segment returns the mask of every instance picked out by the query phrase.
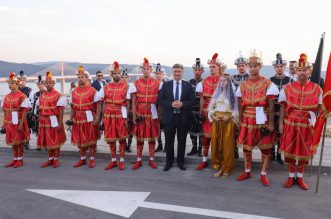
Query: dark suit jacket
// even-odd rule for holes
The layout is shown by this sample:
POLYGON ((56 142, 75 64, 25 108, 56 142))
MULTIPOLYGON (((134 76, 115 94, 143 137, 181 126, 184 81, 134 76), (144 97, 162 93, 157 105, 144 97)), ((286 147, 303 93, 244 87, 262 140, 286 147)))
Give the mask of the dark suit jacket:
MULTIPOLYGON (((173 80, 165 82, 164 82, 158 96, 158 104, 163 107, 162 118, 162 122, 164 125, 168 125, 172 123, 174 115, 174 109, 171 105, 174 100, 173 87, 173 80)), ((194 91, 190 83, 186 81, 182 80, 182 87, 180 101, 184 103, 183 104, 182 108, 180 108, 180 116, 183 123, 188 126, 190 125, 191 117, 191 107, 193 106, 195 98, 194 91)))
MULTIPOLYGON (((98 80, 94 80, 92 84, 92 88, 93 86, 98 92, 99 90, 100 92, 101 86, 98 80)), ((103 85, 106 85, 106 82, 104 81, 102 81, 103 85)))

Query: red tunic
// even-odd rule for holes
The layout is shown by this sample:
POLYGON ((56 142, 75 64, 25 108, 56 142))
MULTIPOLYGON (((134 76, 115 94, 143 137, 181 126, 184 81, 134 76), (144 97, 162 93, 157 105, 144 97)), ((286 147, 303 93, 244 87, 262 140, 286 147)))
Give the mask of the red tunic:
POLYGON ((135 125, 133 132, 139 141, 150 140, 155 139, 159 137, 160 130, 160 126, 159 119, 152 119, 151 104, 156 104, 158 96, 159 86, 159 81, 153 78, 143 79, 145 78, 141 78, 133 82, 137 90, 136 95, 136 115, 142 118, 140 123, 135 125))
POLYGON ((63 145, 66 140, 66 135, 64 129, 63 121, 60 123, 59 118, 60 110, 66 108, 62 106, 57 106, 57 101, 61 98, 61 94, 54 89, 48 93, 47 91, 43 92, 39 98, 39 125, 37 142, 37 146, 50 150, 59 148, 63 145), (50 116, 56 116, 59 124, 62 123, 62 127, 61 131, 58 131, 58 127, 51 127, 51 123, 50 116))
POLYGON ((30 139, 30 132, 28 127, 27 120, 23 121, 22 131, 18 131, 18 126, 21 120, 23 111, 26 111, 31 109, 29 108, 21 107, 21 105, 26 98, 28 98, 20 91, 16 91, 18 92, 12 92, 8 94, 4 97, 3 103, 4 119, 4 127, 6 131, 6 143, 9 145, 14 146, 27 143, 30 139), (16 111, 18 115, 18 124, 13 124, 12 121, 12 112, 13 112, 16 111))
POLYGON ((203 90, 202 91, 202 97, 204 100, 203 111, 203 115, 204 115, 206 119, 202 124, 203 135, 208 138, 211 138, 212 132, 212 124, 208 119, 208 109, 209 103, 217 86, 220 78, 220 75, 218 74, 214 76, 210 75, 202 81, 203 90))
POLYGON ((242 104, 243 112, 243 117, 241 123, 238 140, 237 144, 245 149, 250 151, 253 150, 254 146, 259 146, 260 149, 267 149, 272 148, 272 136, 271 134, 263 138, 260 133, 260 128, 268 128, 268 115, 265 124, 256 124, 256 111, 255 107, 264 107, 265 114, 267 114, 268 103, 267 99, 273 99, 276 97, 272 95, 267 96, 267 91, 273 82, 261 76, 257 79, 252 79, 250 78, 242 83, 240 86, 242 104))
POLYGON ((121 108, 127 105, 126 99, 126 95, 129 87, 129 85, 122 82, 116 83, 111 83, 107 84, 104 88, 104 133, 105 141, 108 143, 114 142, 126 139, 128 136, 128 130, 125 125, 126 121, 126 118, 123 118, 121 108))
POLYGON ((91 111, 94 119, 96 112, 96 103, 94 102, 94 98, 97 92, 94 88, 89 85, 86 85, 82 87, 79 86, 73 90, 72 95, 72 109, 74 110, 73 119, 72 133, 71 140, 73 145, 80 147, 86 147, 96 145, 98 139, 99 139, 100 135, 98 127, 94 125, 93 121, 87 123, 87 118, 86 111, 91 111))
POLYGON ((280 150, 284 152, 285 157, 301 161, 309 161, 311 157, 315 152, 316 148, 312 147, 313 126, 309 122, 310 116, 309 111, 316 113, 318 109, 318 105, 319 97, 322 92, 321 88, 316 84, 312 82, 308 82, 303 86, 298 82, 296 81, 292 83, 285 86, 284 90, 286 98, 286 102, 282 102, 280 103, 286 106, 286 115, 284 121, 284 130, 283 132, 280 150))

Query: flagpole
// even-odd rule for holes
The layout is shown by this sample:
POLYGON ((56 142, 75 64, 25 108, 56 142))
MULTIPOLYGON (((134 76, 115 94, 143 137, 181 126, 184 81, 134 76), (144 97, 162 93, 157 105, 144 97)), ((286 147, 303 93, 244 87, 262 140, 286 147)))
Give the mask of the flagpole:
POLYGON ((320 179, 321 167, 323 157, 324 149, 325 139, 326 135, 327 119, 328 118, 326 118, 324 126, 322 141, 322 143, 320 155, 319 165, 318 169, 318 173, 317 177, 316 186, 315 192, 317 195, 319 188, 319 183, 320 179))

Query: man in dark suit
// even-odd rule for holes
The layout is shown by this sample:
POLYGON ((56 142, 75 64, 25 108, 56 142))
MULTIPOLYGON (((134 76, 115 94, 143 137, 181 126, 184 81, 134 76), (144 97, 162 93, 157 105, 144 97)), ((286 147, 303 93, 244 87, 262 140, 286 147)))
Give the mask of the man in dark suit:
POLYGON ((96 80, 93 81, 92 86, 93 87, 98 91, 100 91, 100 89, 102 89, 105 84, 106 86, 106 82, 103 79, 103 73, 101 71, 97 71, 96 74, 96 80))
POLYGON ((176 131, 177 133, 177 140, 178 144, 177 155, 177 161, 178 167, 182 170, 186 169, 184 165, 184 159, 186 143, 186 139, 190 123, 191 108, 194 103, 195 96, 194 95, 194 91, 190 83, 182 80, 183 73, 184 67, 180 64, 175 64, 172 69, 173 75, 174 80, 164 82, 158 96, 158 105, 163 107, 162 118, 162 122, 164 125, 165 140, 166 156, 166 166, 164 167, 164 171, 168 171, 172 167, 174 160, 174 142, 176 131))

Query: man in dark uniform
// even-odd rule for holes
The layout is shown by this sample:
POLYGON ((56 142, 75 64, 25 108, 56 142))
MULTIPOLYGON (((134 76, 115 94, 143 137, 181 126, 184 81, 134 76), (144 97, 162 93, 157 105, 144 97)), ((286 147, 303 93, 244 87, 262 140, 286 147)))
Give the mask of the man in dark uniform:
MULTIPOLYGON (((129 134, 126 147, 126 152, 132 152, 131 147, 133 136, 133 132, 132 134, 134 123, 133 125, 132 110, 132 102, 130 98, 129 102, 130 102, 128 110, 129 110, 128 123, 128 128, 129 134)), ((129 85, 129 88, 128 92, 131 93, 133 85, 130 82, 130 76, 127 69, 124 69, 122 72, 121 79, 123 82, 129 85)))
MULTIPOLYGON (((27 78, 23 71, 20 71, 19 76, 17 77, 19 81, 19 90, 28 97, 31 102, 32 96, 32 90, 31 88, 26 86, 26 82, 27 78)), ((28 111, 27 114, 27 119, 29 128, 32 128, 33 121, 32 118, 33 115, 32 111, 28 111)), ((26 150, 29 150, 30 148, 29 142, 27 142, 24 146, 26 150)))
MULTIPOLYGON (((39 107, 35 105, 37 104, 36 103, 43 91, 44 93, 45 89, 45 81, 43 80, 41 75, 39 75, 37 80, 36 81, 37 86, 39 90, 31 95, 30 94, 31 98, 30 100, 32 105, 32 112, 38 112, 32 117, 33 121, 33 124, 32 131, 36 133, 37 136, 38 132, 38 115, 39 107), (35 108, 37 107, 37 109, 35 108)), ((37 146, 36 150, 40 150, 41 148, 37 146)))
MULTIPOLYGON (((286 68, 287 62, 287 61, 282 59, 282 55, 281 53, 277 53, 276 58, 276 60, 272 62, 272 64, 274 68, 276 73, 275 76, 271 77, 270 80, 278 87, 279 91, 281 91, 283 87, 287 84, 291 82, 291 78, 285 75, 284 73, 286 68)), ((275 129, 273 137, 273 146, 271 154, 271 161, 275 160, 276 159, 279 164, 284 164, 284 163, 281 158, 281 154, 279 153, 280 141, 279 123, 280 109, 280 105, 278 102, 278 95, 274 103, 274 108, 275 112, 274 119, 275 129), (276 153, 275 152, 275 144, 277 144, 278 145, 276 153)))
POLYGON ((101 71, 97 71, 96 74, 96 80, 94 80, 91 86, 95 88, 98 92, 99 91, 102 89, 104 88, 102 87, 106 85, 106 81, 103 78, 103 73, 101 71))
MULTIPOLYGON (((155 151, 156 152, 162 151, 165 152, 165 146, 163 149, 163 144, 161 135, 163 130, 164 130, 164 127, 161 120, 162 113, 162 109, 163 110, 161 106, 158 106, 158 114, 160 118, 160 134, 158 138, 158 145, 155 151)), ((164 78, 165 74, 165 70, 162 68, 160 63, 157 63, 157 65, 154 73, 155 75, 155 79, 159 80, 160 84, 160 89, 161 89, 164 82, 165 82, 164 78)))
MULTIPOLYGON (((191 141, 192 139, 192 150, 186 155, 191 156, 196 154, 200 157, 202 157, 202 134, 203 136, 201 125, 199 121, 200 115, 200 96, 199 94, 195 92, 195 99, 194 104, 191 109, 192 113, 192 117, 191 125, 192 125, 189 130, 191 141), (198 142, 198 138, 199 140, 199 145, 198 142)), ((196 85, 200 82, 202 81, 201 75, 202 75, 204 71, 204 67, 201 63, 201 62, 200 58, 196 58, 196 62, 192 67, 194 74, 194 78, 190 80, 189 81, 189 82, 192 86, 194 91, 195 91, 196 85)))
MULTIPOLYGON (((235 65, 237 66, 238 74, 233 75, 231 78, 232 83, 235 85, 235 89, 237 90, 241 83, 248 79, 249 78, 249 74, 247 72, 247 59, 245 58, 240 54, 240 55, 234 62, 235 65)), ((235 158, 238 159, 239 157, 238 148, 236 145, 235 150, 235 158)), ((237 140, 237 138, 239 134, 239 130, 240 129, 236 128, 235 136, 237 140)))

